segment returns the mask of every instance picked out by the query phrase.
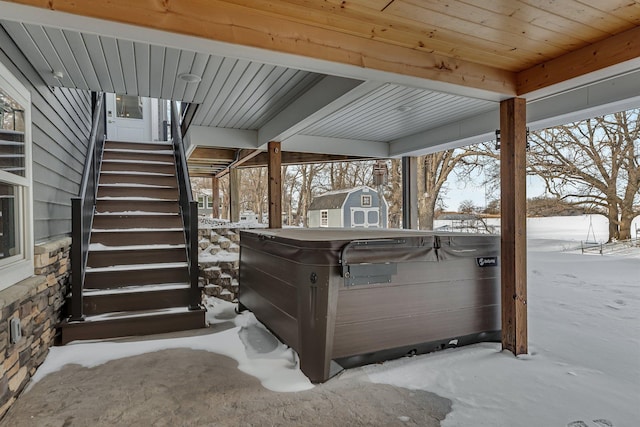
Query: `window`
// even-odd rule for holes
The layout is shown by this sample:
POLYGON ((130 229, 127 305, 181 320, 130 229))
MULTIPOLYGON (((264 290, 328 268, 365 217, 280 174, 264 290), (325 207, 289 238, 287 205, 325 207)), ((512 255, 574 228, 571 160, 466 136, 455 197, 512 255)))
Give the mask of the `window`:
POLYGON ((213 202, 212 197, 208 197, 207 195, 206 200, 206 205, 207 209, 212 209, 213 207, 213 202))
POLYGON ((31 153, 30 92, 0 63, 0 290, 8 287, 23 279, 33 275, 33 248, 32 227, 31 153))
POLYGON ((364 207, 371 207, 372 205, 372 199, 371 195, 361 195, 361 206, 364 207))
POLYGON ((136 96, 124 95, 116 95, 116 115, 118 118, 139 119, 143 119, 143 106, 142 99, 136 96))
POLYGON ((200 209, 204 209, 205 205, 204 198, 205 200, 204 196, 198 196, 198 208, 200 209))
POLYGON ((328 210, 321 210, 320 213, 320 227, 328 227, 328 210))

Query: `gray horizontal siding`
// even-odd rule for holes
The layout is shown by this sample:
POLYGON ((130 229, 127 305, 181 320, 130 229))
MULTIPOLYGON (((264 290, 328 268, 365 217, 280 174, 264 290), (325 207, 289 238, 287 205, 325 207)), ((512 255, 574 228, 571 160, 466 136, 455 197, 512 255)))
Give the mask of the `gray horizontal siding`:
POLYGON ((11 71, 16 78, 30 90, 32 99, 33 184, 34 234, 36 241, 42 241, 69 234, 71 230, 71 218, 70 198, 78 193, 91 124, 90 95, 89 91, 61 88, 51 88, 46 85, 36 70, 17 47, 4 29, 0 26, 0 62, 11 71))

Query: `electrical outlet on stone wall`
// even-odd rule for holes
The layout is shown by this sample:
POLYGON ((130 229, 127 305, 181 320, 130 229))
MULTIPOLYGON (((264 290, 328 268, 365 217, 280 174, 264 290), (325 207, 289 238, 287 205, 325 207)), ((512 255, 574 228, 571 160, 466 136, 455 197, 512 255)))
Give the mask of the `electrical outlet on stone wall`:
POLYGON ((22 329, 20 321, 20 319, 16 317, 11 319, 10 318, 9 324, 10 322, 10 342, 13 344, 17 343, 22 337, 22 329))

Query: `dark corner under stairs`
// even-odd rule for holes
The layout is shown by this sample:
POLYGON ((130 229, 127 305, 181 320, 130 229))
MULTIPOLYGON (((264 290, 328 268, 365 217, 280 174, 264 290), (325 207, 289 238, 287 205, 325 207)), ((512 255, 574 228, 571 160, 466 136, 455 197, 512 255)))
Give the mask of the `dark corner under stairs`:
POLYGON ((170 142, 155 142, 151 143, 107 141, 105 145, 91 233, 83 297, 84 321, 64 321, 61 328, 61 344, 73 341, 161 333, 200 328, 206 326, 204 309, 190 309, 190 283, 183 226, 178 200, 179 196, 175 160, 170 142))

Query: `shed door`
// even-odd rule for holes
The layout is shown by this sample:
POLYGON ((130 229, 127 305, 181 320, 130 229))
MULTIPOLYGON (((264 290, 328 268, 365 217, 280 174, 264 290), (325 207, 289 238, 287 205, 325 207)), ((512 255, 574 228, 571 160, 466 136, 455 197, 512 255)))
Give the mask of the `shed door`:
POLYGON ((371 208, 351 207, 351 228, 375 228, 379 227, 379 208, 371 208))

